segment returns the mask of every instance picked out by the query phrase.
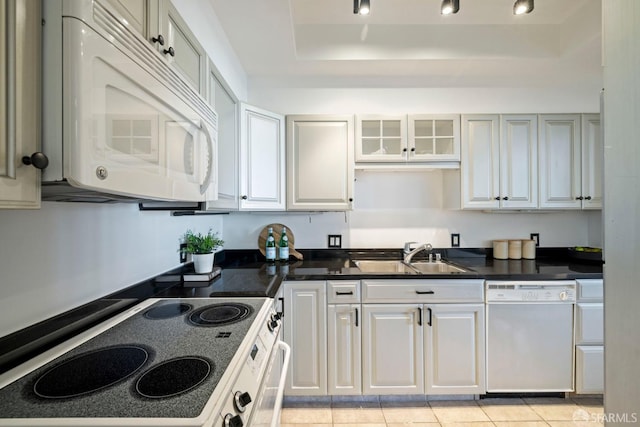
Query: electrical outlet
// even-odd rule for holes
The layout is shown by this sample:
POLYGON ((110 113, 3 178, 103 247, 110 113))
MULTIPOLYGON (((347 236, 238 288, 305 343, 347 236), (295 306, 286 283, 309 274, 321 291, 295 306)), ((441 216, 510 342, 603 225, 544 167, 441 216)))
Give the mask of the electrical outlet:
POLYGON ((185 263, 187 260, 187 255, 185 251, 184 253, 184 249, 188 246, 187 245, 186 243, 181 243, 179 247, 180 248, 179 255, 180 255, 179 262, 181 263, 185 263))
POLYGON ((331 235, 328 235, 328 248, 341 248, 341 234, 337 234, 333 235, 329 234, 331 235))
POLYGON ((536 247, 539 247, 540 245, 540 238, 539 233, 531 233, 530 235, 530 239, 535 241, 536 243, 536 247))
POLYGON ((451 236, 451 247, 460 247, 460 234, 458 233, 452 233, 451 236))

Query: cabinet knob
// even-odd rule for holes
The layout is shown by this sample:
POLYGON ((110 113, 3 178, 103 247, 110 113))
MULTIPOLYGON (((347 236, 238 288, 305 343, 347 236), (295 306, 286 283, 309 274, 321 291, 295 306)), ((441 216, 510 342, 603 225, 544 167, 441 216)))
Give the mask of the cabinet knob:
POLYGON ((349 202, 353 202, 353 198, 349 198, 349 200, 348 198, 349 202))
POLYGON ((407 152, 407 148, 403 148, 402 152, 403 150, 403 152, 407 152))
POLYGON ((581 200, 585 199, 581 196, 577 197, 576 196, 576 200, 581 200))
POLYGON ((412 147, 410 151, 413 152, 417 151, 416 150, 415 147, 412 147))
POLYGON ((498 195, 498 197, 495 197, 494 199, 499 201, 501 199, 498 195))
POLYGON ((150 40, 155 43, 159 43, 160 45, 164 45, 164 37, 160 34, 156 37, 154 37, 150 40))
POLYGON ((242 196, 241 197, 242 200, 247 200, 248 198, 248 196, 246 195, 244 195, 242 196))
POLYGON ((506 196, 501 199, 505 200, 508 200, 509 199, 508 196, 506 196))
POLYGON ((38 169, 44 169, 48 166, 49 162, 48 157, 41 152, 36 152, 29 156, 22 156, 22 163, 26 165, 31 165, 38 169))
POLYGON ((173 47, 169 47, 168 49, 164 49, 163 52, 165 55, 168 54, 173 57, 175 57, 175 51, 173 47))
POLYGON ((592 200, 592 197, 591 196, 587 196, 583 199, 588 200, 592 200))

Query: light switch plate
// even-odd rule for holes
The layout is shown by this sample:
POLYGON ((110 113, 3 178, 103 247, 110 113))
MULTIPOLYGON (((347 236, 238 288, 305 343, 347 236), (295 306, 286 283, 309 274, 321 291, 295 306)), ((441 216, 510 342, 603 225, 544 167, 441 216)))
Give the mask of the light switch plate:
POLYGON ((540 245, 540 237, 539 233, 531 233, 530 235, 530 239, 535 241, 536 242, 536 246, 539 247, 540 245))
POLYGON ((460 234, 458 233, 452 233, 451 236, 451 247, 460 247, 460 234))

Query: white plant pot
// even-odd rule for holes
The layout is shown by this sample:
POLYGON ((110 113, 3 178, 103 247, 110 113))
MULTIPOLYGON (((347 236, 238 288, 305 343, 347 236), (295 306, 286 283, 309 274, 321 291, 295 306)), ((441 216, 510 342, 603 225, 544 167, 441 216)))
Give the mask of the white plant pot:
POLYGON ((212 272, 213 268, 214 258, 214 252, 209 254, 192 254, 192 258, 194 265, 195 272, 198 274, 206 274, 212 272))

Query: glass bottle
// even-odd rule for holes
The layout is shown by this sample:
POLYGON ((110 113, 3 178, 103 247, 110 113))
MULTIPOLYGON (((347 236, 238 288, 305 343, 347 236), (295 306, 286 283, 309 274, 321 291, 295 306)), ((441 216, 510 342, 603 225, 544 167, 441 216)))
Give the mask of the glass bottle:
POLYGON ((288 243, 289 245, 288 238, 286 232, 286 227, 283 227, 280 239, 278 245, 278 256, 279 260, 283 262, 287 262, 289 258, 289 248, 288 243))
POLYGON ((268 234, 265 245, 265 255, 267 263, 275 263, 276 257, 276 244, 275 239, 273 235, 273 228, 269 226, 268 230, 268 234))

